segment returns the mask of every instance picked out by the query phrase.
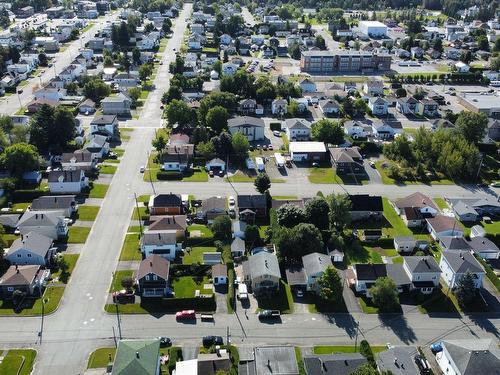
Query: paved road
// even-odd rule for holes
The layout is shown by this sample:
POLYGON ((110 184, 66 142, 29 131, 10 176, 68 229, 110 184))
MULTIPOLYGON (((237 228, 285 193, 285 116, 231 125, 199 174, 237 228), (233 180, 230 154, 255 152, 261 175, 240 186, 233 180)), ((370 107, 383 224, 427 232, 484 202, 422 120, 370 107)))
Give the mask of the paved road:
POLYGON ((78 40, 74 41, 62 52, 56 53, 53 63, 53 67, 45 68, 45 72, 38 77, 30 78, 28 84, 22 87, 23 92, 18 95, 7 96, 0 100, 0 113, 5 114, 12 114, 18 111, 21 106, 26 106, 33 98, 32 92, 35 87, 45 84, 57 75, 68 66, 79 53, 79 49, 83 47, 88 40, 98 31, 102 29, 106 22, 111 21, 117 18, 119 12, 108 13, 105 17, 95 20, 95 24, 87 31, 81 34, 78 40))
POLYGON ((242 16, 244 20, 244 22, 249 24, 253 27, 256 23, 256 21, 252 13, 249 11, 247 7, 242 7, 242 16))

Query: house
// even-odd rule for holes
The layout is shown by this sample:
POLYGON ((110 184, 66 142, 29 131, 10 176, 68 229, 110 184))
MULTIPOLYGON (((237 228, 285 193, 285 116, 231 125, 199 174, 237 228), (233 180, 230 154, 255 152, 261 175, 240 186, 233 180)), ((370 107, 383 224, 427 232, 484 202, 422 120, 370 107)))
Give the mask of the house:
POLYGON ((372 127, 373 135, 378 138, 384 140, 388 139, 392 139, 398 134, 402 134, 402 124, 398 121, 377 121, 372 123, 372 127))
POLYGON ((219 158, 215 158, 206 162, 205 167, 207 171, 222 172, 226 171, 226 162, 219 158))
POLYGON ((437 215, 437 216, 430 218, 425 219, 427 223, 427 228, 432 237, 437 240, 442 237, 450 236, 453 237, 462 237, 464 234, 463 230, 460 224, 453 218, 448 216, 442 215, 437 215))
POLYGON ((376 362, 377 368, 380 372, 396 375, 421 375, 421 373, 415 362, 415 354, 419 352, 416 346, 392 346, 391 347, 377 354, 376 362))
POLYGON ((305 78, 299 82, 299 86, 301 87, 302 91, 306 93, 309 92, 316 92, 317 90, 316 84, 310 79, 309 78, 305 78))
POLYGON ((304 355, 303 360, 307 375, 328 375, 332 374, 339 375, 349 375, 357 371, 361 367, 368 363, 366 358, 361 353, 342 353, 340 354, 323 354, 319 355, 315 354, 308 355, 304 355))
POLYGON ((419 59, 423 58, 423 56, 425 52, 421 47, 415 46, 417 47, 412 47, 410 50, 412 60, 413 59, 419 59))
POLYGON ((239 116, 228 120, 228 124, 229 132, 233 135, 239 132, 246 136, 249 141, 257 141, 264 140, 264 130, 265 124, 263 120, 259 118, 247 116, 239 116))
POLYGON ((187 229, 187 215, 170 215, 168 216, 150 216, 149 225, 148 230, 153 231, 176 231, 177 242, 180 243, 185 238, 187 229))
POLYGON ((425 195, 419 192, 417 192, 393 202, 392 204, 397 214, 401 216, 407 227, 412 228, 422 226, 425 222, 425 218, 432 217, 438 213, 438 209, 431 199, 425 195))
POLYGON ((321 277, 328 267, 333 267, 332 261, 330 255, 321 253, 315 252, 302 257, 302 261, 304 270, 306 277, 306 285, 307 291, 313 291, 317 293, 319 290, 318 279, 321 277))
POLYGON ((69 193, 81 193, 84 188, 88 187, 89 183, 88 179, 85 175, 84 171, 80 169, 73 169, 75 170, 50 171, 48 175, 48 179, 49 191, 52 193, 66 194, 69 193))
POLYGON ((235 236, 231 243, 231 254, 233 258, 238 258, 244 255, 245 251, 245 242, 242 238, 235 236))
POLYGON ((132 100, 125 94, 121 92, 120 93, 104 98, 101 102, 102 111, 104 115, 117 115, 126 116, 130 115, 130 111, 132 102, 132 100))
POLYGON ((265 251, 249 256, 248 260, 243 262, 243 266, 244 280, 243 280, 256 296, 272 294, 279 292, 281 275, 277 258, 275 253, 265 251))
POLYGON ((363 92, 367 95, 371 97, 374 96, 382 96, 384 93, 384 84, 382 81, 376 80, 367 80, 363 85, 363 92))
POLYGON ((348 195, 351 202, 350 214, 352 221, 367 220, 372 221, 376 221, 380 220, 383 216, 383 202, 381 196, 373 196, 366 194, 358 194, 354 195, 348 195))
POLYGON ((465 339, 463 340, 445 340, 441 342, 442 350, 436 354, 436 360, 440 368, 444 374, 453 375, 498 374, 500 367, 500 351, 495 339, 465 339))
POLYGON ((7 270, 0 278, 0 300, 8 300, 12 298, 13 294, 16 290, 23 292, 28 296, 33 296, 38 297, 43 295, 43 290, 47 283, 50 276, 50 270, 44 269, 39 265, 11 265, 7 270))
POLYGON ((241 220, 242 217, 247 218, 250 216, 253 218, 258 217, 267 217, 267 201, 265 195, 261 194, 257 194, 253 195, 237 195, 237 202, 238 212, 241 220))
POLYGON ((481 288, 485 272, 481 265, 470 252, 464 251, 443 250, 439 266, 442 272, 443 279, 447 286, 451 289, 455 287, 457 283, 466 273, 470 272, 474 278, 474 284, 476 288, 481 288))
POLYGON ((42 176, 41 172, 36 170, 34 171, 28 171, 23 173, 22 178, 23 181, 29 184, 32 184, 37 185, 41 182, 42 176))
POLYGON ((285 129, 288 139, 292 141, 309 140, 311 131, 311 123, 307 120, 299 118, 293 118, 291 119, 286 119, 284 125, 285 129))
POLYGON ((182 244, 178 242, 177 230, 146 230, 141 238, 140 245, 141 252, 143 253, 146 258, 152 255, 157 254, 170 261, 175 259, 178 252, 182 250, 182 244))
POLYGON ((240 361, 238 368, 238 374, 243 375, 274 375, 278 374, 287 375, 299 375, 299 371, 295 351, 293 346, 266 346, 264 347, 255 347, 253 351, 250 355, 250 360, 244 362, 240 361))
POLYGON ((388 105, 387 101, 380 97, 370 97, 370 98, 368 102, 368 106, 370 109, 373 115, 378 116, 383 116, 387 115, 388 111, 388 105))
POLYGON ((330 99, 319 100, 319 107, 321 111, 325 116, 329 116, 338 115, 340 112, 340 106, 339 104, 336 100, 330 99))
POLYGON ((111 114, 107 115, 99 115, 93 118, 90 124, 90 134, 96 134, 103 135, 110 138, 115 138, 118 134, 118 119, 116 114, 111 114))
POLYGON ((336 148, 329 148, 330 153, 333 166, 337 169, 336 170, 337 174, 365 174, 366 172, 363 164, 363 160, 358 147, 340 147, 336 148))
POLYGON ((110 146, 108 140, 108 136, 99 134, 100 133, 94 133, 90 138, 88 143, 86 144, 85 149, 86 151, 90 152, 91 156, 93 160, 99 159, 103 159, 108 154, 110 150, 110 146))
POLYGON ((471 227, 470 238, 481 237, 486 237, 486 230, 480 225, 475 225, 471 227))
POLYGON ((135 339, 123 339, 119 341, 113 363, 111 375, 127 375, 131 374, 152 375, 160 375, 160 340, 158 339, 149 340, 135 339))
POLYGON ((467 73, 470 71, 470 67, 468 64, 461 62, 463 61, 458 61, 454 66, 457 72, 462 73, 467 73))
POLYGON ((53 239, 37 233, 35 232, 29 232, 29 233, 18 238, 11 245, 4 257, 12 265, 36 265, 47 266, 51 265, 53 257, 58 249, 52 247, 53 239))
POLYGON ((18 225, 19 230, 22 235, 26 235, 31 232, 35 232, 55 240, 67 236, 68 228, 64 218, 64 213, 61 211, 26 211, 19 220, 18 225))
POLYGON ((406 292, 410 290, 411 281, 401 264, 354 264, 352 270, 352 276, 349 281, 356 291, 356 292, 364 294, 369 297, 369 290, 375 283, 378 278, 383 277, 390 277, 395 283, 399 292, 406 292))
POLYGON ((330 250, 329 255, 334 263, 339 263, 343 262, 345 254, 341 251, 337 249, 335 249, 331 251, 330 250))
POLYGON ((352 137, 353 139, 364 138, 371 136, 372 132, 372 126, 369 124, 365 124, 361 122, 357 121, 346 121, 344 124, 344 133, 352 137))
POLYGON ((211 270, 212 277, 214 286, 227 285, 228 279, 227 270, 227 266, 224 264, 214 264, 216 265, 212 265, 211 270))
POLYGON ((415 115, 417 112, 419 102, 412 96, 408 96, 403 98, 399 98, 396 103, 396 109, 401 113, 405 115, 415 115))
POLYGON ((4 214, 0 215, 0 225, 2 225, 6 231, 7 232, 12 232, 18 227, 18 223, 21 215, 19 213, 17 214, 4 214))
POLYGON ((96 166, 96 159, 91 152, 86 149, 82 150, 77 150, 71 153, 63 153, 61 157, 61 162, 63 169, 67 170, 68 169, 81 169, 85 171, 89 171, 93 170, 96 166))
POLYGON ((420 291, 422 293, 427 294, 431 293, 439 284, 441 270, 433 256, 403 256, 403 267, 412 283, 411 289, 420 291))
POLYGON ((500 203, 493 199, 485 198, 447 198, 447 200, 452 209, 459 220, 470 221, 475 221, 474 218, 478 219, 483 216, 495 216, 500 215, 500 203))
POLYGON ((237 71, 239 67, 238 65, 228 62, 222 64, 222 75, 234 75, 237 71))
POLYGON ((60 89, 48 87, 46 87, 38 90, 34 92, 34 96, 35 100, 47 100, 55 102, 59 102, 66 94, 66 90, 64 89, 60 89))
POLYGON ((238 112, 243 115, 255 114, 257 106, 257 102, 253 99, 244 99, 239 101, 238 108, 238 112))
POLYGON ((457 251, 467 251, 471 253, 479 256, 484 259, 499 259, 500 253, 500 249, 496 245, 496 244, 487 238, 481 237, 474 237, 468 240, 462 237, 442 237, 439 242, 444 250, 457 251))
POLYGON ((394 239, 394 248, 400 253, 408 253, 413 251, 417 246, 417 240, 412 236, 395 236, 394 239))
POLYGON ((182 200, 180 195, 169 193, 171 194, 163 194, 151 195, 148 204, 148 208, 150 215, 179 215, 183 213, 183 209, 182 200))
POLYGON ((62 212, 65 217, 70 217, 75 214, 78 208, 75 195, 60 195, 56 196, 42 196, 33 200, 30 206, 30 211, 55 211, 62 212))
POLYGON ((221 44, 228 45, 232 43, 232 37, 230 35, 226 34, 222 34, 219 39, 221 44))
POLYGON ((168 294, 168 283, 170 262, 160 255, 156 254, 147 256, 144 260, 141 261, 135 277, 135 282, 137 286, 137 292, 143 297, 162 297, 168 294))
POLYGON ((80 113, 83 114, 87 114, 94 113, 95 111, 95 103, 90 99, 86 99, 85 101, 81 103, 78 107, 80 113))
POLYGON ((439 107, 438 103, 433 100, 425 99, 423 99, 418 103, 417 108, 417 113, 422 116, 431 117, 437 117, 439 114, 439 110, 438 112, 439 107))
POLYGON ((321 161, 327 159, 327 150, 325 144, 322 142, 311 142, 313 141, 299 142, 293 141, 289 143, 289 148, 292 160, 295 162, 314 161, 321 161))
POLYGON ((272 114, 284 116, 287 112, 287 108, 288 102, 284 99, 275 99, 272 101, 271 108, 272 114))
POLYGON ((207 265, 214 265, 222 263, 222 254, 219 252, 203 252, 202 259, 202 264, 207 265))
POLYGON ((198 208, 196 216, 206 221, 211 224, 216 217, 228 215, 228 212, 226 206, 226 198, 218 197, 212 197, 207 199, 203 200, 201 206, 198 208))

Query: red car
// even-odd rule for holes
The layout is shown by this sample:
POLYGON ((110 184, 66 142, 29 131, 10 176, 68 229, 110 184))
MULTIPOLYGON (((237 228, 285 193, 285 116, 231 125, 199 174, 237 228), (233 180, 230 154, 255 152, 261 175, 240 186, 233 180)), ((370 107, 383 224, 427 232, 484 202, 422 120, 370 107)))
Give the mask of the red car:
POLYGON ((176 313, 176 319, 179 320, 195 319, 196 318, 195 311, 193 310, 184 310, 176 313))
POLYGON ((112 297, 113 295, 113 301, 127 301, 132 300, 135 298, 134 293, 133 291, 123 289, 123 290, 113 292, 112 297))

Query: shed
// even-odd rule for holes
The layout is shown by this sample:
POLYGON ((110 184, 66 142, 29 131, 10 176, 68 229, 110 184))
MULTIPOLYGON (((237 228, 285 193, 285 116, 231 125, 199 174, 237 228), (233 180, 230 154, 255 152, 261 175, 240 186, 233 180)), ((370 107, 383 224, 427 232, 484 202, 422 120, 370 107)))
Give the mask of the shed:
POLYGON ((211 269, 212 273, 212 277, 214 286, 221 285, 226 285, 228 281, 227 268, 228 267, 224 264, 214 264, 211 269))
POLYGON ((208 265, 213 265, 220 264, 222 259, 221 254, 220 252, 204 252, 203 255, 203 264, 208 265))
POLYGON ((220 171, 224 172, 226 167, 226 163, 222 160, 218 158, 215 158, 207 162, 205 166, 208 171, 220 171))
POLYGON ((341 251, 337 249, 335 249, 328 254, 331 256, 332 262, 343 262, 344 257, 344 253, 341 251))
POLYGON ((245 242, 242 238, 238 237, 235 237, 232 242, 231 245, 231 254, 233 258, 237 258, 243 256, 245 252, 245 242))

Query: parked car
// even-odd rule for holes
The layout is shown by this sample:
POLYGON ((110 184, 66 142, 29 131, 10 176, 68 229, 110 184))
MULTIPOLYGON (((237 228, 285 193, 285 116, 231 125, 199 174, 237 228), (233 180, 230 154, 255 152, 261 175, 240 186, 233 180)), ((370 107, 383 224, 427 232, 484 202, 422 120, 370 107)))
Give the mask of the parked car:
POLYGON ((228 202, 230 207, 233 206, 234 208, 235 204, 235 200, 234 196, 229 196, 228 198, 228 202))
POLYGON ((272 150, 271 151, 274 149, 272 144, 271 144, 269 145, 268 146, 268 150, 272 150))
POLYGON ((371 168, 376 168, 376 166, 374 162, 372 161, 370 161, 369 164, 371 168))
POLYGON ((296 292, 296 296, 300 298, 304 296, 303 290, 299 289, 297 289, 296 292))
POLYGON ((145 166, 140 166, 140 170, 139 168, 140 172, 140 173, 144 173, 145 171, 145 166))
POLYGON ((113 292, 112 296, 114 302, 123 302, 131 300, 135 298, 134 292, 132 291, 123 289, 123 290, 113 292))
POLYGON ((161 337, 161 336, 157 338, 160 340, 160 347, 170 347, 172 344, 172 342, 170 338, 166 337, 161 337))
POLYGON ((497 182, 492 182, 490 185, 490 187, 500 187, 500 181, 495 181, 497 182))
POLYGON ((209 335, 211 336, 204 336, 202 340, 203 346, 208 347, 214 345, 223 345, 223 338, 220 336, 215 336, 209 335))
POLYGON ((214 177, 214 173, 211 169, 209 172, 209 176, 212 177, 214 177))
POLYGON ((194 319, 196 318, 195 311, 196 310, 183 310, 176 313, 176 320, 185 320, 194 319))
POLYGON ((441 342, 438 342, 431 344, 430 348, 431 350, 434 354, 442 351, 443 350, 441 342))
POLYGON ((273 135, 277 137, 281 137, 281 132, 280 132, 276 130, 274 132, 273 130, 273 135))
POLYGON ((421 355, 415 355, 414 360, 422 375, 426 375, 431 373, 430 366, 425 358, 421 355))
POLYGON ((268 319, 276 319, 280 317, 280 311, 278 310, 263 310, 258 314, 258 318, 261 320, 268 319))

